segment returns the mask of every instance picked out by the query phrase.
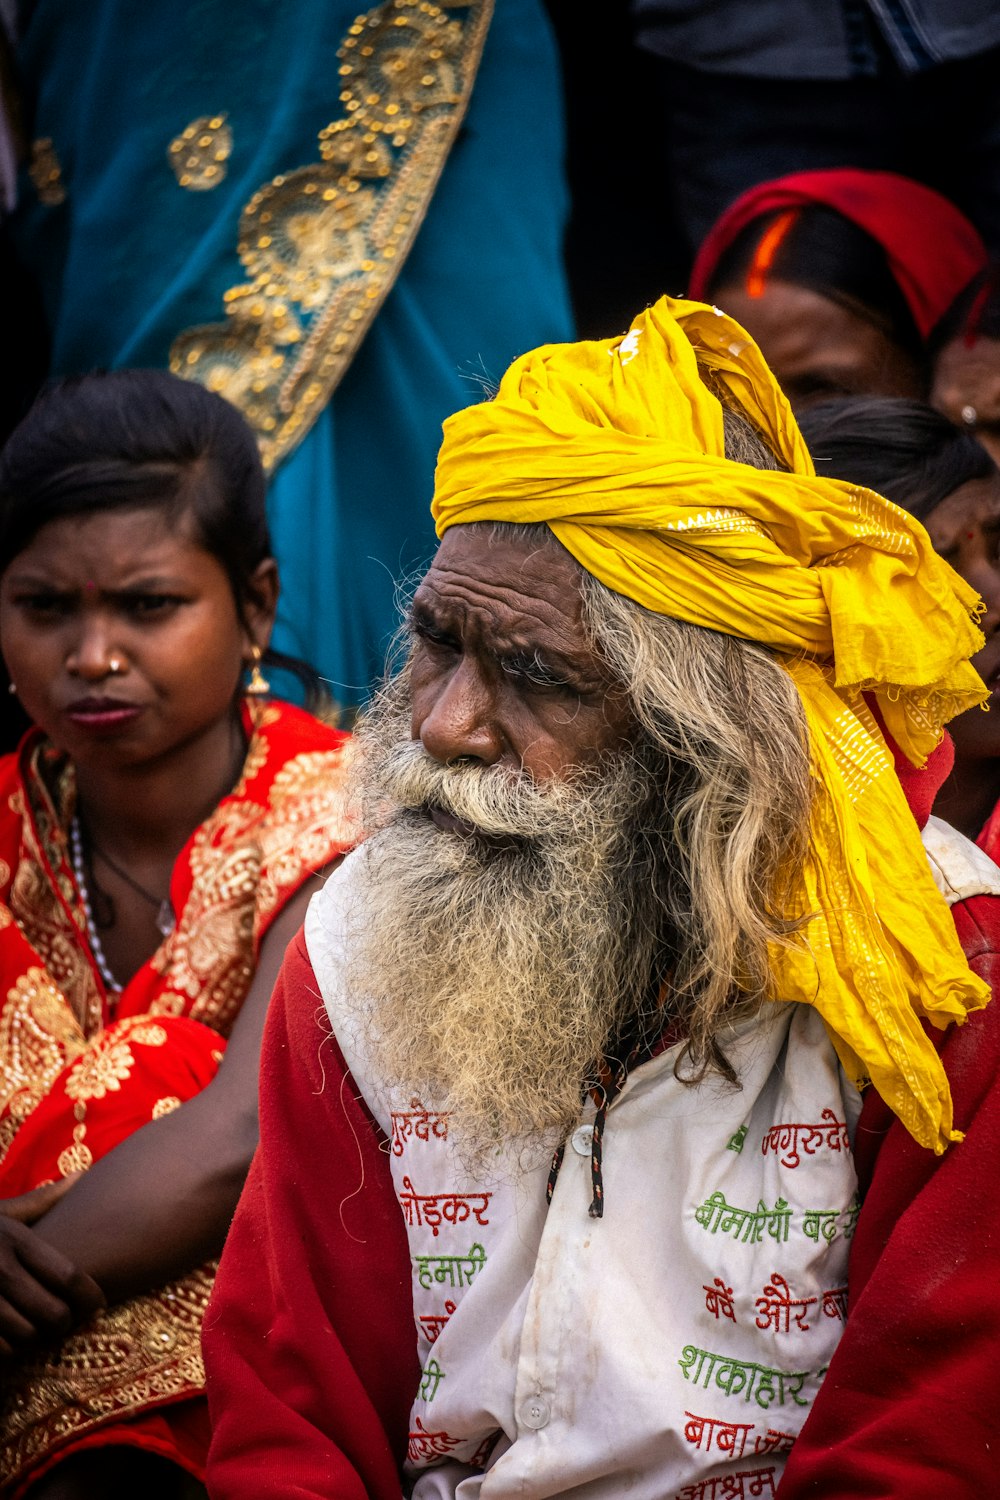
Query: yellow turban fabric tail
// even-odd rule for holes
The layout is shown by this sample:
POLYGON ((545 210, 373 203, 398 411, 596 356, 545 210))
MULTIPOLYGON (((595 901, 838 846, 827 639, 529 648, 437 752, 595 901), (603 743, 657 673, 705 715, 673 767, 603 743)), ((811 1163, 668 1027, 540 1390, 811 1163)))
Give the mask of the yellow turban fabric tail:
POLYGON ((869 1076, 915 1139, 939 1152, 953 1139, 951 1098, 944 1070, 919 1018, 942 1027, 987 1003, 990 989, 968 970, 947 908, 937 891, 887 747, 863 694, 874 697, 891 736, 916 766, 938 745, 945 721, 988 696, 967 658, 982 646, 979 598, 933 550, 922 526, 899 508, 868 490, 818 476, 786 401, 753 341, 733 320, 702 304, 664 298, 637 318, 621 339, 541 347, 511 365, 494 399, 458 413, 445 423, 432 506, 439 536, 453 524, 498 521, 545 524, 584 568, 609 587, 651 610, 771 647, 791 674, 802 699, 809 732, 814 793, 808 857, 789 898, 787 916, 804 921, 799 940, 771 951, 774 998, 813 1004, 822 1016, 847 1072, 859 1085, 869 1076), (711 386, 756 429, 787 471, 763 471, 725 459, 722 407, 711 386))

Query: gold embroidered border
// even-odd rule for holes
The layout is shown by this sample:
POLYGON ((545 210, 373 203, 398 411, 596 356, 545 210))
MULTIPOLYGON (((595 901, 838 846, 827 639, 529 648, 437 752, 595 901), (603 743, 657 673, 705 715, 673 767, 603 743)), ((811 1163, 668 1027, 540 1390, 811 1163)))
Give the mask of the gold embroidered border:
POLYGON ((95 1035, 103 1023, 102 991, 86 950, 86 919, 70 866, 66 831, 76 800, 75 774, 70 763, 44 740, 34 746, 24 780, 24 795, 17 794, 18 806, 11 809, 21 815, 21 847, 10 895, 10 909, 22 932, 43 961, 50 981, 62 992, 67 1008, 66 1023, 75 1035, 75 1041, 95 1035))
POLYGON ((170 350, 171 370, 222 394, 241 410, 257 434, 264 466, 269 472, 304 437, 342 378, 411 249, 469 102, 495 0, 387 0, 354 21, 338 53, 345 115, 319 131, 320 161, 274 177, 244 207, 239 230, 239 256, 251 279, 225 292, 227 322, 198 326, 180 333, 170 350), (462 20, 445 13, 464 10, 462 20))
POLYGON ((174 933, 166 940, 153 961, 165 978, 164 992, 150 1011, 179 1009, 226 1036, 253 977, 259 935, 283 897, 357 839, 345 811, 345 754, 340 746, 330 751, 304 752, 290 759, 276 775, 266 807, 250 800, 227 799, 196 833, 191 849, 192 891, 174 933))
POLYGON ((0 1412, 0 1493, 58 1447, 104 1424, 204 1392, 204 1371, 200 1347, 200 1330, 217 1268, 214 1261, 149 1295, 139 1297, 102 1312, 60 1345, 56 1354, 21 1367, 5 1379, 0 1412))
POLYGON ((20 1125, 45 1097, 55 1080, 69 1062, 85 1050, 86 1042, 63 996, 45 969, 34 964, 14 982, 0 1004, 0 1056, 5 1060, 0 1082, 0 1161, 5 1157, 20 1125))

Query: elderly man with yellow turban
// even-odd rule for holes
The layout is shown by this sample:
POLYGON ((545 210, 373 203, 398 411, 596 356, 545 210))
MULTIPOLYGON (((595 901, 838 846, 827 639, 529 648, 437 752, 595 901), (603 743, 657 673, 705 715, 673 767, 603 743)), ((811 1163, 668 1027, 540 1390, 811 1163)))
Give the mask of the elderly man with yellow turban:
MULTIPOLYGON (((410 606, 406 658, 358 729, 357 802, 369 836, 316 897, 278 985, 262 1062, 261 1147, 227 1247, 204 1335, 215 1433, 209 1471, 212 1497, 590 1497, 703 1500, 777 1494, 792 1447, 838 1400, 853 1235, 866 1221, 855 1157, 863 1092, 890 1112, 922 1162, 964 1160, 941 1043, 990 997, 966 963, 943 895, 1000 890, 1000 871, 938 825, 932 870, 894 768, 894 752, 916 768, 935 755, 947 719, 986 696, 967 660, 980 644, 977 597, 933 551, 919 523, 871 492, 817 476, 784 398, 747 334, 714 308, 663 299, 618 340, 537 349, 510 368, 495 397, 447 422, 432 502, 441 545, 410 606)), ((833 1476, 824 1495, 860 1494, 833 1476)))

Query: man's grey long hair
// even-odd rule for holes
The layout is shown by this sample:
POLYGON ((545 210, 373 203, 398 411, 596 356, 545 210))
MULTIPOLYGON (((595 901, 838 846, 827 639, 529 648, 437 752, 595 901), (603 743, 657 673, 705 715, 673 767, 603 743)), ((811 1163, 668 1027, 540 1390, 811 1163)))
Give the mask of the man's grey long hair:
MULTIPOLYGON (((665 792, 671 832, 669 902, 676 943, 676 965, 671 980, 672 1008, 683 1016, 688 1036, 688 1057, 696 1077, 713 1065, 730 1072, 717 1043, 720 1026, 774 998, 768 948, 790 940, 789 925, 781 915, 786 885, 807 850, 811 797, 808 734, 802 702, 790 677, 772 653, 763 647, 647 610, 583 574, 584 620, 595 644, 628 692, 633 712, 643 732, 676 769, 665 792)), ((744 418, 724 411, 726 457, 757 468, 776 469, 777 461, 744 418)))
MULTIPOLYGON (((671 768, 663 787, 664 806, 649 831, 651 866, 658 872, 655 884, 672 937, 673 970, 669 978, 670 1010, 688 1037, 684 1074, 696 1080, 713 1067, 732 1077, 719 1038, 728 1025, 773 999, 769 947, 795 940, 782 912, 784 893, 807 848, 811 799, 808 735, 802 703, 790 677, 769 649, 654 612, 611 590, 581 569, 584 623, 592 642, 626 691, 641 735, 671 768)), ((776 469, 774 457, 742 416, 725 411, 726 457, 762 469, 776 469)), ((525 528, 499 525, 496 533, 525 536, 525 528)))

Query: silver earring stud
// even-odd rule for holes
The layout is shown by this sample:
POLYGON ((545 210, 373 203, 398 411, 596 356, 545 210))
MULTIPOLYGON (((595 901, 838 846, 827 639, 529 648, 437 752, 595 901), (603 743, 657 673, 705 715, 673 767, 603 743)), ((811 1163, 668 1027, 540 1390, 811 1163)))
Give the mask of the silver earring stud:
POLYGON ((8 693, 13 696, 16 695, 17 691, 16 684, 11 680, 8 685, 8 693))
POLYGON ((961 418, 964 424, 968 426, 976 426, 978 419, 978 414, 976 408, 970 404, 965 404, 961 410, 961 418))

